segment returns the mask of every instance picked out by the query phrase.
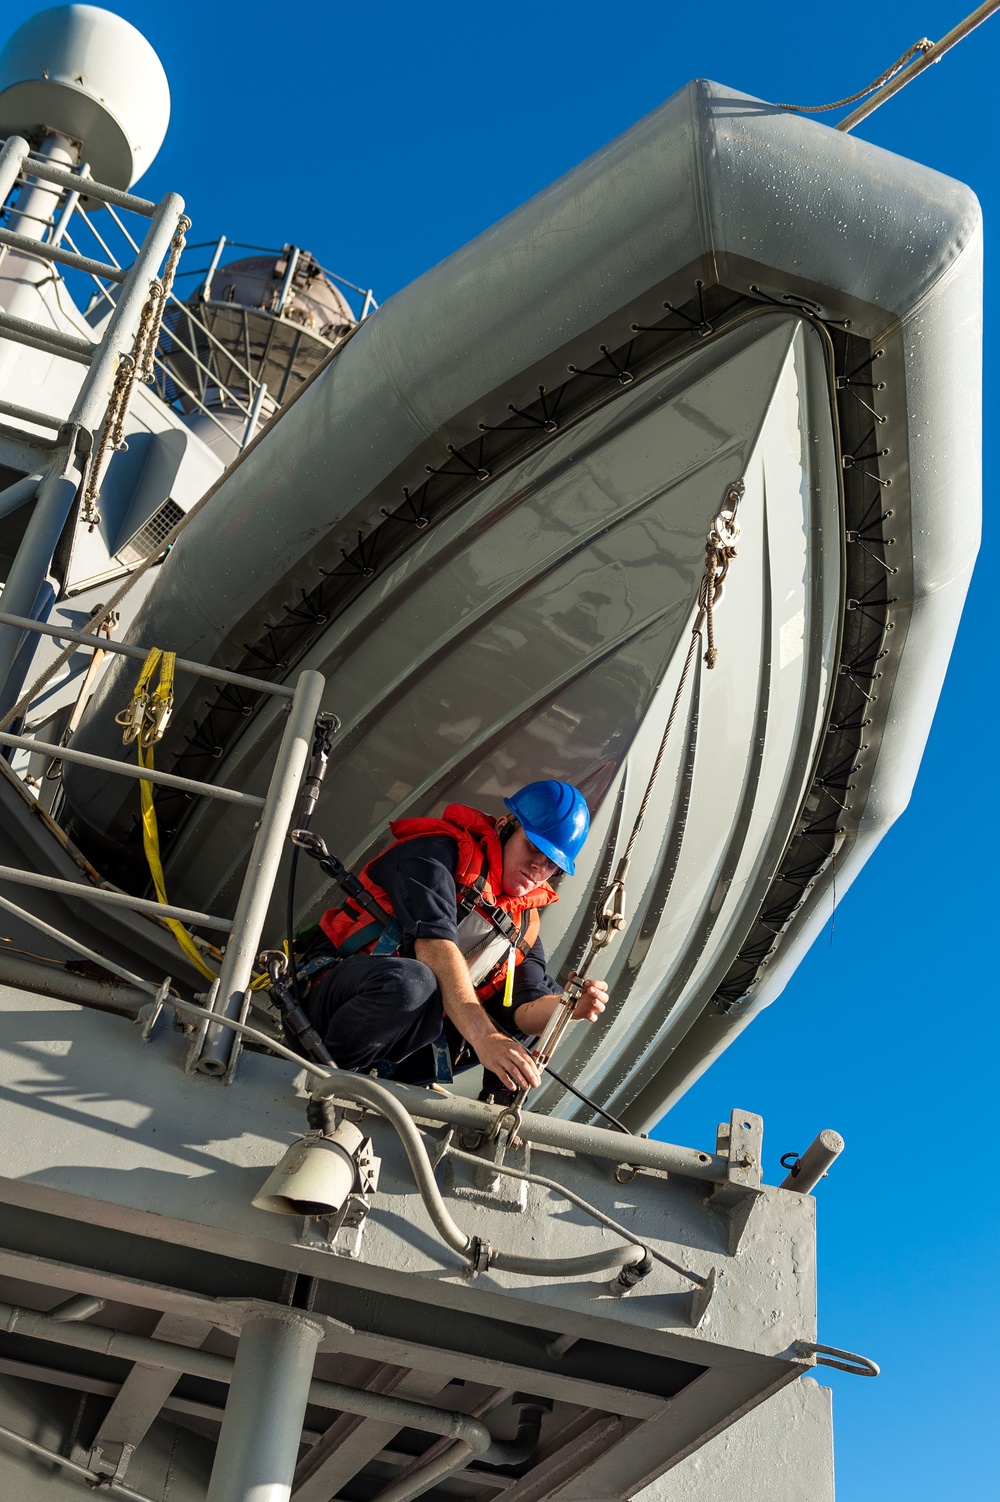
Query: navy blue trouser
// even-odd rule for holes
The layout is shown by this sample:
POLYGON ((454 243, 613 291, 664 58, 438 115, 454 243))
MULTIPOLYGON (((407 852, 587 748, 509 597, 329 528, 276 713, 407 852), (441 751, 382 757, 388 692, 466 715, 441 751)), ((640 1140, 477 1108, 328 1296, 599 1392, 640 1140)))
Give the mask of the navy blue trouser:
POLYGON ((371 1070, 420 1083, 435 1078, 429 1046, 441 1035, 445 1017, 436 979, 430 968, 416 959, 361 954, 341 960, 319 975, 303 1007, 339 1067, 350 1070, 371 1070), (402 1063, 422 1050, 427 1053, 408 1070, 402 1063))

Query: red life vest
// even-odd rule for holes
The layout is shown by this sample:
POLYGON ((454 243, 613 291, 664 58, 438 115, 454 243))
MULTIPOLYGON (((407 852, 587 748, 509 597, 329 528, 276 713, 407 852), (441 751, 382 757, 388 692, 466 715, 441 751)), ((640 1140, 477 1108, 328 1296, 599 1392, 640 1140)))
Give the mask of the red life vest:
MULTIPOLYGON (((520 964, 539 936, 539 909, 559 899, 547 882, 522 897, 507 896, 502 887, 503 849, 491 816, 464 805, 452 804, 445 808, 443 817, 406 818, 392 822, 390 828, 396 844, 423 837, 444 835, 457 843, 455 881, 460 915, 475 911, 506 933, 513 943, 515 966, 520 964)), ((369 914, 349 899, 340 907, 324 913, 319 925, 338 950, 354 953, 374 951, 383 931, 369 914)), ((481 1001, 496 992, 504 983, 508 957, 506 953, 476 990, 481 1001)), ((391 900, 370 873, 384 851, 361 871, 359 880, 391 916, 391 900)))

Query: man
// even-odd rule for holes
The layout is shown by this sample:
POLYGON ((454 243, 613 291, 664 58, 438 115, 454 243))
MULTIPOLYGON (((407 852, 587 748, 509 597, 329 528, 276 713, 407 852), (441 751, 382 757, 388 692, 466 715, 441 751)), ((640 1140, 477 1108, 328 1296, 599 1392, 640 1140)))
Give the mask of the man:
MULTIPOLYGON (((390 825, 396 843, 365 867, 359 879, 384 910, 386 922, 378 922, 350 899, 320 919, 329 963, 316 974, 303 1007, 339 1067, 375 1073, 411 1083, 449 1082, 455 1070, 471 1067, 477 1058, 485 1070, 486 1093, 537 1087, 539 1071, 525 1045, 542 1032, 559 1001, 560 989, 546 972, 538 921, 539 911, 558 898, 548 882, 558 870, 573 874, 576 857, 589 832, 589 812, 580 791, 561 781, 534 782, 504 801, 510 815, 498 819, 463 805, 449 804, 441 818, 403 819, 390 825)), ((587 981, 573 1013, 575 1018, 594 1022, 607 1005, 606 983, 587 981)), ((310 955, 307 970, 324 960, 310 955)))

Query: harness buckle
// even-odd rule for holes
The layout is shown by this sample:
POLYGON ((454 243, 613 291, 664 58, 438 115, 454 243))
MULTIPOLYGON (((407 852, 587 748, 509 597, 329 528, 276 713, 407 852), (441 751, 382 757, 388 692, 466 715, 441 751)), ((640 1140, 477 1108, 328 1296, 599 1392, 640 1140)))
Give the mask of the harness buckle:
POLYGON ((115 716, 116 723, 124 727, 122 739, 124 745, 128 745, 139 738, 146 715, 148 701, 146 693, 134 695, 125 708, 115 716))
POLYGON ((141 744, 144 748, 148 748, 162 739, 173 712, 173 696, 158 699, 155 694, 152 704, 146 701, 140 733, 141 744))

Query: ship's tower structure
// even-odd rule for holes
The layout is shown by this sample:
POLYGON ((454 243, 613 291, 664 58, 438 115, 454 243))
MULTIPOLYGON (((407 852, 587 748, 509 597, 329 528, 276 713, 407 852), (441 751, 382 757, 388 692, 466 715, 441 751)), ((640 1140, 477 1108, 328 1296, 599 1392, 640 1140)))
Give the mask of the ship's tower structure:
MULTIPOLYGON (((0 614, 81 624, 109 594, 112 582, 162 557, 173 528, 296 390, 376 305, 371 292, 328 276, 306 250, 290 245, 248 257, 224 237, 201 246, 202 264, 178 261, 187 226, 177 194, 156 205, 129 192, 156 155, 167 128, 171 101, 165 71, 149 42, 124 19, 92 6, 69 4, 26 20, 0 52, 0 140, 7 136, 0 230, 0 578, 4 583, 0 614)), ((0 715, 15 703, 29 680, 58 650, 0 622, 0 715)), ((63 667, 38 709, 26 705, 18 720, 58 740, 77 711, 85 659, 63 667)), ((140 604, 151 580, 138 582, 119 615, 123 628, 140 604)), ((32 780, 41 770, 20 752, 14 762, 32 780)))
POLYGON ((28 759, 0 772, 0 1497, 59 1502, 84 1485, 146 1502, 692 1502, 833 1502, 829 1394, 811 1379, 820 1363, 871 1378, 875 1363, 818 1341, 813 1190, 844 1145, 830 1129, 768 1185, 760 1116, 735 1109, 701 1148, 636 1135, 773 999, 910 792, 975 551, 981 218, 966 188, 716 84, 695 82, 597 156, 398 294, 371 325, 372 296, 324 272, 307 252, 214 241, 183 283, 184 203, 131 191, 167 126, 167 86, 148 44, 117 16, 70 5, 27 22, 0 58, 0 666, 0 746, 28 759), (375 854, 387 820, 461 800, 485 807, 541 771, 592 791, 595 833, 544 940, 557 974, 619 934, 606 974, 615 999, 602 1028, 557 1056, 549 1085, 523 1110, 326 1068, 285 1047, 280 979, 287 930, 336 902, 334 860, 375 854), (278 879, 309 807, 331 848, 311 888, 278 879), (739 564, 728 579, 721 651, 711 645, 720 553, 740 509, 739 564), (111 882, 133 827, 155 885, 111 882), (57 650, 60 677, 22 692, 57 650), (866 224, 890 202, 874 257, 866 224), (101 653, 115 659, 86 705, 101 653), (184 805, 171 837, 165 797, 184 805))

